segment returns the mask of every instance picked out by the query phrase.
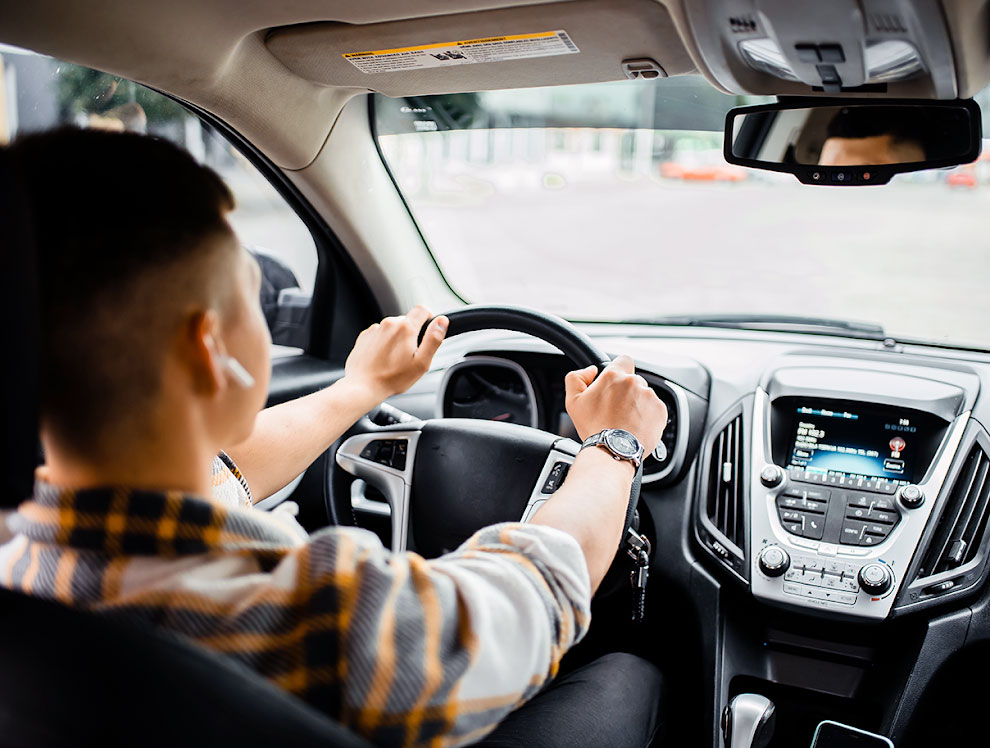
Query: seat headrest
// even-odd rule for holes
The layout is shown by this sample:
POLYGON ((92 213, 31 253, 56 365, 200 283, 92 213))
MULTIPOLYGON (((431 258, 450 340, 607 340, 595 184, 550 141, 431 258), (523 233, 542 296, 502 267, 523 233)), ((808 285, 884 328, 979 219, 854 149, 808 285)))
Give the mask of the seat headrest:
POLYGON ((37 461, 40 351, 39 346, 40 328, 38 292, 37 260, 32 234, 30 210, 24 190, 19 188, 14 161, 5 149, 0 149, 0 252, 0 319, 5 322, 0 340, 5 354, 0 381, 3 439, 0 451, 0 508, 13 507, 30 495, 37 461))

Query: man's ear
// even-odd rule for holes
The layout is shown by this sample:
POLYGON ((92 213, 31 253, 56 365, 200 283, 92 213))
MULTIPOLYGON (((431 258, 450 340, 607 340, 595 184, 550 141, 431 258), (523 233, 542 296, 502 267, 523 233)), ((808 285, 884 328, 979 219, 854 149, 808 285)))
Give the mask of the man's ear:
POLYGON ((197 392, 207 395, 213 395, 226 387, 223 363, 223 353, 218 346, 219 317, 213 309, 194 313, 188 318, 182 343, 186 351, 184 358, 189 362, 191 379, 197 392))

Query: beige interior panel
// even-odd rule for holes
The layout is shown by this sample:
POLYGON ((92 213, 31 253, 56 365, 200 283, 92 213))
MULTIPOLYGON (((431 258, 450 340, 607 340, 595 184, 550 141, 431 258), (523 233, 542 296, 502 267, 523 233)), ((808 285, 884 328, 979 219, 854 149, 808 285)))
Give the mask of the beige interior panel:
POLYGON ((368 131, 366 96, 359 96, 348 102, 335 125, 331 136, 313 163, 289 176, 315 208, 334 229, 336 235, 347 249, 385 314, 401 314, 420 302, 437 313, 460 306, 461 302, 444 282, 408 210, 397 192, 368 131))
POLYGON ((337 23, 319 23, 274 30, 267 36, 267 48, 292 71, 308 80, 329 85, 368 88, 391 96, 457 92, 617 80, 625 77, 620 65, 624 59, 646 57, 654 59, 671 75, 695 71, 694 64, 681 42, 666 7, 653 0, 571 0, 567 2, 360 26, 337 23), (344 58, 341 54, 508 35, 560 30, 565 30, 580 50, 578 54, 379 73, 363 73, 344 58))
POLYGON ((169 0, 161 2, 126 0, 102 0, 98 3, 75 0, 31 0, 27 2, 0 2, 0 41, 132 79, 195 103, 226 121, 284 169, 299 169, 310 163, 321 148, 336 117, 355 90, 318 84, 294 74, 271 55, 261 39, 269 28, 329 20, 350 24, 373 24, 388 20, 448 14, 541 3, 547 0, 361 0, 169 0))
POLYGON ((942 5, 952 39, 960 98, 970 98, 980 91, 990 80, 990 2, 986 0, 943 0, 942 5))

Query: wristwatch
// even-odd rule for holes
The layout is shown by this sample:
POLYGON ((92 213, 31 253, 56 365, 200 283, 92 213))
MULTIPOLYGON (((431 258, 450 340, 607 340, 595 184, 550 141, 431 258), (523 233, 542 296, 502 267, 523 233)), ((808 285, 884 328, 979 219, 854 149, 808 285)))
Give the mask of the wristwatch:
POLYGON ((631 462, 637 470, 641 465, 644 453, 644 449, 633 434, 623 429, 606 429, 584 440, 582 449, 594 446, 601 447, 607 451, 617 460, 625 460, 631 462))

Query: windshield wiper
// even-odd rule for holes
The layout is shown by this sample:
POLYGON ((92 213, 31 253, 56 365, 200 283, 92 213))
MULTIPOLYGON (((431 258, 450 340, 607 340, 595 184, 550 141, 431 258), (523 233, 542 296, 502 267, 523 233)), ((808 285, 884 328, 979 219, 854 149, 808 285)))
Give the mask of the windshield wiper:
POLYGON ((788 332, 808 332, 821 334, 834 333, 851 337, 882 340, 886 337, 882 326, 874 323, 792 315, 725 314, 727 315, 703 315, 699 316, 675 315, 635 319, 628 321, 650 324, 762 330, 788 332))

